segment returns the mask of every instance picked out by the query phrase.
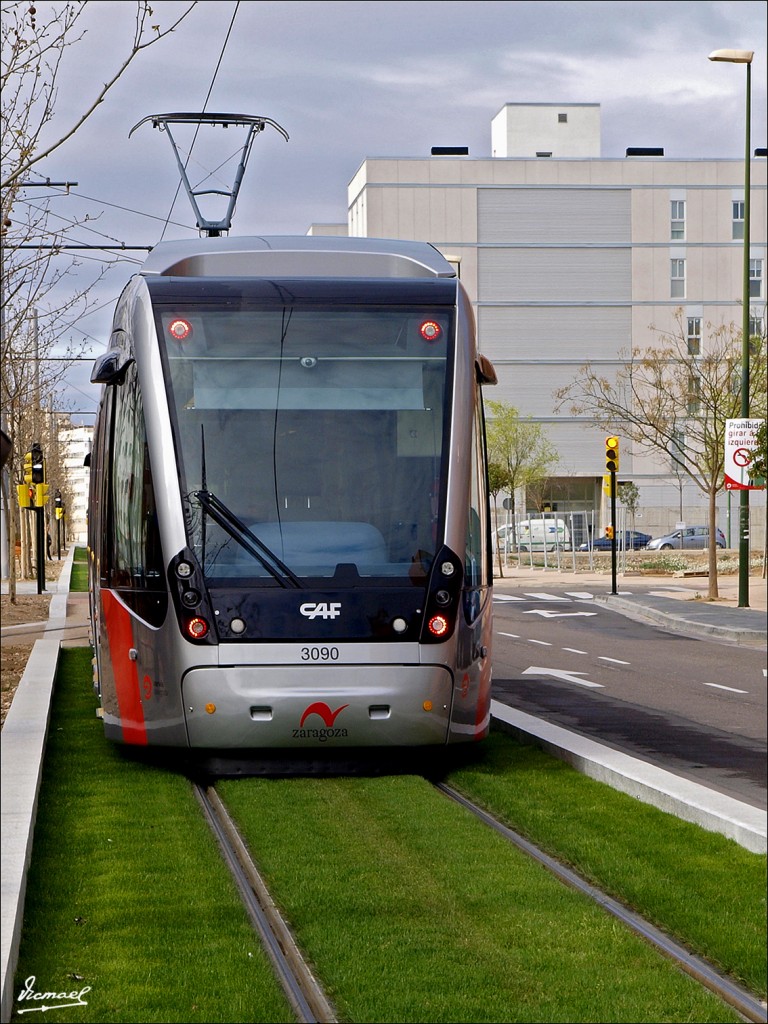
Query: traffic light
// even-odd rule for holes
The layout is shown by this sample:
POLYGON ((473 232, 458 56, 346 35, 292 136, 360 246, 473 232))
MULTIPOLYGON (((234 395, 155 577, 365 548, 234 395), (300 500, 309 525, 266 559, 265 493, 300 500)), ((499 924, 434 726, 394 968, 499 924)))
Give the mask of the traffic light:
POLYGON ((39 444, 33 444, 31 452, 31 483, 36 485, 43 484, 45 480, 45 467, 42 449, 39 444))
POLYGON ((63 503, 62 499, 61 492, 57 490, 54 501, 55 509, 55 517, 57 521, 63 518, 64 512, 63 503))
POLYGON ((37 483, 35 486, 35 505, 42 508, 48 501, 49 497, 48 493, 49 485, 45 483, 37 483))
POLYGON ((28 483, 18 484, 17 487, 18 503, 21 508, 27 508, 31 506, 30 488, 28 483))
POLYGON ((611 524, 605 527, 605 535, 607 539, 612 540, 614 537, 614 528, 611 524))
POLYGON ((605 441, 605 446, 606 450, 605 455, 607 472, 612 473, 618 472, 619 466, 619 438, 615 436, 608 436, 605 441))
POLYGON ((32 463, 33 461, 33 455, 31 451, 24 454, 24 480, 25 484, 31 484, 33 475, 32 463))
POLYGON ((612 481, 613 477, 611 473, 607 473, 603 475, 603 491, 607 497, 612 497, 612 481))

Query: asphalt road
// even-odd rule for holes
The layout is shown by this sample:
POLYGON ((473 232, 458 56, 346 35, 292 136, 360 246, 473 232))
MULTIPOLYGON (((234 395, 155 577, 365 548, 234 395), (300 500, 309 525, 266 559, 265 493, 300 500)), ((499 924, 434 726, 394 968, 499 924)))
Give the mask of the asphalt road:
POLYGON ((554 585, 549 579, 544 586, 498 593, 495 601, 494 698, 513 707, 568 728, 763 809, 767 807, 765 651, 679 635, 625 617, 596 602, 589 586, 574 581, 554 585))

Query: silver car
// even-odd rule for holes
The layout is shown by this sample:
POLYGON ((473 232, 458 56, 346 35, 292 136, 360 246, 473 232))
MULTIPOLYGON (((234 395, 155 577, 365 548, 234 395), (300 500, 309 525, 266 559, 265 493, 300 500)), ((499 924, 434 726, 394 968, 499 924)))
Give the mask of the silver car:
MULTIPOLYGON (((709 545, 709 528, 702 526, 694 526, 675 531, 660 537, 655 538, 648 543, 647 550, 694 549, 707 549, 709 545)), ((726 548, 726 540, 722 531, 718 527, 716 537, 716 544, 718 548, 726 548)))

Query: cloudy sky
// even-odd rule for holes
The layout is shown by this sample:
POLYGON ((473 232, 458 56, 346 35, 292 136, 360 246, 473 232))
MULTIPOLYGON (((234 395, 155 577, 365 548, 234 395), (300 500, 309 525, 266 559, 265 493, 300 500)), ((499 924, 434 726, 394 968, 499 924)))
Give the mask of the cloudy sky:
MULTIPOLYGON (((88 122, 36 171, 53 181, 78 181, 70 197, 52 200, 55 215, 68 220, 88 215, 89 224, 75 233, 74 242, 151 246, 162 239, 196 237, 197 231, 168 140, 149 123, 130 130, 150 114, 184 111, 232 112, 270 117, 287 131, 288 141, 270 127, 255 140, 234 219, 233 234, 305 234, 311 223, 346 222, 348 183, 365 158, 428 156, 432 145, 468 145, 472 157, 490 157, 491 120, 506 102, 600 103, 603 158, 623 158, 627 146, 661 146, 668 158, 744 158, 745 67, 707 61, 707 55, 717 48, 754 49, 752 146, 766 145, 766 4, 761 0, 634 2, 434 2, 269 2, 201 1, 177 30, 138 57, 88 122)), ((50 138, 59 137, 85 108, 131 44, 134 4, 91 0, 83 23, 88 33, 66 53, 50 138)), ((98 355, 109 333, 110 308, 137 263, 122 257, 92 293, 98 309, 72 329, 73 339, 86 338, 98 355)), ((94 409, 96 390, 86 383, 91 368, 83 366, 72 377, 72 408, 94 409)), ((166 28, 189 4, 156 0, 151 23, 166 28)), ((193 164, 196 184, 217 166, 199 135, 193 164)), ((90 273, 103 254, 91 253, 79 275, 90 273)), ((42 189, 33 189, 28 197, 38 203, 42 189)), ((36 3, 39 20, 49 5, 36 3)), ((229 184, 228 165, 218 171, 229 184)), ((236 152, 239 136, 224 155, 236 152)), ((215 177, 205 187, 220 187, 215 177)))

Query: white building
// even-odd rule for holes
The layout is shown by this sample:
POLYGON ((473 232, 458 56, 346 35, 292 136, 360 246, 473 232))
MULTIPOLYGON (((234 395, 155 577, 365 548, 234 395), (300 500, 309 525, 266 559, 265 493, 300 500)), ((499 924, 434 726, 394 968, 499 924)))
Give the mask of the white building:
POLYGON ((85 542, 87 533, 87 516, 90 470, 85 466, 86 456, 90 453, 93 434, 93 425, 77 425, 59 422, 58 440, 65 477, 65 485, 62 490, 66 497, 65 506, 67 537, 78 542, 85 542))
MULTIPOLYGON (((601 158, 599 104, 506 104, 492 121, 492 156, 434 155, 430 158, 366 158, 348 186, 350 235, 430 241, 460 267, 460 275, 475 307, 480 348, 496 365, 500 384, 488 394, 542 423, 560 455, 559 477, 552 482, 551 502, 559 510, 603 507, 604 435, 586 420, 555 411, 554 390, 571 382, 587 361, 610 378, 619 367, 622 352, 659 343, 658 331, 673 331, 678 310, 690 342, 705 350, 707 333, 723 323, 741 331, 743 278, 744 159, 666 160, 660 150, 628 150, 626 158, 601 158)), ((706 523, 706 497, 692 482, 680 483, 660 457, 632 451, 628 443, 622 446, 620 479, 631 479, 639 486, 643 520, 636 525, 646 533, 666 533, 681 517, 691 523, 706 523)), ((751 163, 750 315, 753 331, 765 338, 766 206, 766 163, 764 149, 751 163)), ((724 493, 718 499, 718 523, 736 547, 738 502, 724 493)), ((751 493, 753 548, 764 543, 765 491, 751 493)), ((338 226, 315 225, 312 233, 338 233, 338 226)))

